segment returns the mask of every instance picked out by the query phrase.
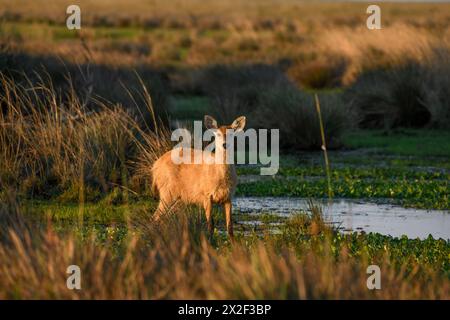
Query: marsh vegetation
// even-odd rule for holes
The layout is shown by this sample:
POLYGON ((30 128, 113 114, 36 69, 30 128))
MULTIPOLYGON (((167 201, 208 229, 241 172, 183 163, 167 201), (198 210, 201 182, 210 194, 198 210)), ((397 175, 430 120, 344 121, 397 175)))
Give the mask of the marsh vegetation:
POLYGON ((450 295, 450 238, 425 237, 420 239, 350 230, 343 234, 336 224, 330 224, 320 203, 329 197, 328 177, 334 197, 446 212, 450 209, 450 72, 450 5, 382 3, 383 29, 374 33, 365 28, 365 4, 276 1, 184 1, 178 6, 168 6, 165 1, 117 1, 113 7, 106 1, 80 1, 84 22, 81 31, 66 30, 63 1, 50 1, 43 12, 38 1, 17 1, 22 5, 0 0, 0 298, 136 298, 357 299, 448 299, 450 295), (238 197, 301 197, 309 203, 286 217, 262 210, 256 215, 234 210, 236 244, 231 244, 225 234, 225 221, 221 212, 214 208, 215 231, 208 236, 204 215, 197 207, 182 207, 156 225, 150 220, 159 199, 151 191, 150 165, 172 146, 170 131, 174 126, 202 119, 208 113, 225 122, 245 114, 250 128, 279 128, 281 149, 280 170, 275 177, 259 178, 259 166, 239 166, 238 197), (77 263, 83 271, 83 291, 71 291, 66 288, 66 267, 77 263), (314 105, 314 93, 319 96, 330 165, 329 177, 324 166, 319 120, 314 105), (376 263, 382 270, 383 290, 366 289, 366 267, 376 263))

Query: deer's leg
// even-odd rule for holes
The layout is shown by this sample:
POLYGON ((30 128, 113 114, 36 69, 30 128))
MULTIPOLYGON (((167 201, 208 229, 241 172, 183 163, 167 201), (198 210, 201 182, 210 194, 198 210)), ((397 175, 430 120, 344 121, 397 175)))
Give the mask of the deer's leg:
POLYGON ((212 204, 211 199, 208 198, 204 203, 204 209, 205 211, 208 228, 208 230, 211 236, 212 235, 214 227, 213 229, 212 212, 212 204))
POLYGON ((156 222, 160 220, 162 214, 165 212, 166 208, 166 207, 162 200, 160 200, 157 208, 153 216, 153 220, 156 222))
POLYGON ((171 201, 170 197, 162 195, 161 197, 160 195, 160 200, 157 208, 153 216, 153 219, 155 222, 159 221, 162 215, 167 212, 172 201, 171 201))
POLYGON ((229 235, 230 238, 233 239, 233 226, 231 212, 232 214, 232 205, 231 201, 228 201, 224 203, 224 209, 226 217, 226 223, 227 231, 229 235))

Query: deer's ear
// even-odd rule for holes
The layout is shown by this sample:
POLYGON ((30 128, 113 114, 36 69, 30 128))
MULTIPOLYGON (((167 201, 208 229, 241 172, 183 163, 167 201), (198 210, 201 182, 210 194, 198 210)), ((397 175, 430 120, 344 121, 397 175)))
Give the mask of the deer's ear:
POLYGON ((244 131, 242 130, 244 129, 246 122, 246 118, 245 116, 241 116, 234 120, 234 121, 231 126, 235 131, 236 132, 244 131))
POLYGON ((218 127, 217 121, 212 117, 208 115, 205 115, 204 119, 205 127, 208 129, 217 129, 218 127))

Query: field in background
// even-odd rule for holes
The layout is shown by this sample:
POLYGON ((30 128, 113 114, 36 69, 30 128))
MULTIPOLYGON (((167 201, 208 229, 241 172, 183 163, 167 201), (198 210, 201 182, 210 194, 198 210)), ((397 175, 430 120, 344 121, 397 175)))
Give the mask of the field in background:
POLYGON ((11 1, 1 0, 0 5, 0 41, 11 50, 43 55, 59 56, 72 62, 85 62, 84 46, 89 46, 92 63, 129 67, 144 64, 185 69, 213 64, 250 62, 281 65, 295 82, 305 86, 322 87, 350 84, 361 71, 382 66, 399 64, 407 58, 420 59, 434 46, 448 48, 450 39, 450 4, 426 4, 380 3, 382 14, 382 31, 369 31, 365 24, 367 3, 332 3, 265 0, 261 1, 221 0, 206 4, 202 1, 116 1, 113 6, 107 1, 79 1, 82 13, 82 29, 78 31, 68 30, 65 26, 65 9, 71 1, 45 1, 45 11, 40 1, 11 1))
MULTIPOLYGON (((75 74, 90 67, 91 74, 77 82, 94 83, 94 91, 104 98, 130 106, 130 102, 117 97, 121 87, 111 90, 105 87, 105 82, 117 87, 117 82, 131 83, 129 73, 135 69, 154 93, 159 96, 159 88, 153 89, 155 72, 165 80, 163 87, 171 94, 181 95, 185 99, 193 99, 190 105, 195 105, 197 96, 210 96, 209 110, 220 118, 229 120, 238 109, 252 116, 254 126, 280 125, 281 118, 270 124, 262 119, 268 116, 264 111, 252 114, 254 104, 261 105, 262 100, 269 100, 265 109, 274 109, 273 103, 278 103, 279 95, 293 97, 281 102, 291 109, 297 104, 305 105, 309 103, 304 96, 278 91, 293 87, 307 90, 321 90, 332 96, 331 103, 338 110, 330 114, 348 113, 348 106, 355 110, 349 124, 340 119, 334 121, 331 136, 337 136, 330 145, 340 146, 339 139, 342 131, 337 128, 356 124, 366 128, 387 128, 400 126, 427 127, 449 127, 450 107, 446 98, 448 91, 450 63, 450 5, 445 3, 380 3, 382 19, 382 30, 367 30, 367 3, 338 3, 307 1, 258 1, 222 0, 206 4, 201 1, 149 1, 115 2, 114 6, 105 1, 81 1, 82 30, 68 30, 65 25, 67 1, 46 1, 44 11, 39 1, 11 1, 1 0, 0 5, 0 70, 25 70, 29 73, 44 66, 56 81, 60 81, 62 72, 75 74), (274 92, 272 100, 260 94, 269 89, 274 92)), ((299 140, 294 142, 294 148, 317 148, 319 143, 299 140)), ((286 131, 290 134, 301 129, 296 126, 287 126, 286 131)), ((291 111, 281 114, 280 118, 290 116, 291 111)), ((306 122, 308 116, 296 120, 306 122)), ((179 115, 169 113, 174 119, 179 115)))

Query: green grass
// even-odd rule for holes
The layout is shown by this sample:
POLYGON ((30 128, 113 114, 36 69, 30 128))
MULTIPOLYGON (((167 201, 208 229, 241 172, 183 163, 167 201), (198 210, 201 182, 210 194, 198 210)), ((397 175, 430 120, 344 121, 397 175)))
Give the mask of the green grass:
MULTIPOLYGON (((332 181, 332 189, 335 197, 352 198, 377 199, 389 199, 404 206, 409 206, 418 208, 435 209, 450 209, 450 189, 449 182, 436 180, 432 181, 424 180, 398 180, 392 179, 368 181, 367 180, 347 178, 349 179, 335 180, 332 181)), ((326 179, 320 179, 312 181, 296 178, 298 179, 276 179, 260 182, 243 183, 238 185, 237 191, 237 195, 244 196, 280 196, 318 198, 328 198, 328 188, 326 179)))
POLYGON ((143 30, 141 29, 131 27, 121 28, 108 28, 102 27, 100 28, 95 28, 95 38, 99 38, 122 39, 131 39, 136 37, 143 33, 143 30))
MULTIPOLYGON (((94 224, 124 224, 137 215, 142 214, 151 217, 156 209, 157 204, 157 200, 150 198, 141 197, 140 199, 136 199, 126 203, 109 204, 104 201, 89 201, 84 204, 81 211, 80 205, 76 202, 68 202, 62 203, 56 200, 24 200, 21 205, 23 210, 29 218, 40 219, 44 218, 62 222, 77 222, 82 212, 83 223, 94 224)), ((286 218, 269 212, 256 215, 249 215, 244 213, 234 212, 233 216, 236 221, 246 221, 259 222, 267 224, 281 222, 286 218)), ((225 226, 225 219, 224 214, 218 206, 213 207, 213 219, 218 226, 225 226)), ((191 206, 189 210, 198 211, 195 206, 191 206)))
POLYGON ((375 148, 381 153, 386 153, 395 155, 429 157, 450 157, 450 131, 420 130, 402 130, 397 133, 388 133, 378 130, 371 131, 367 130, 365 131, 360 131, 347 133, 343 138, 344 144, 351 148, 375 148))
MULTIPOLYGON (((376 168, 383 168, 417 170, 450 170, 450 162, 447 157, 425 157, 409 155, 399 155, 382 153, 376 149, 368 149, 363 147, 362 149, 340 150, 333 150, 329 151, 330 164, 332 168, 365 168, 369 167, 376 168)), ((309 152, 302 151, 292 154, 280 154, 280 169, 286 168, 318 166, 323 167, 323 157, 321 151, 309 152)))
MULTIPOLYGON (((148 212, 150 217, 156 207, 156 201, 135 201, 130 204, 119 204, 111 205, 107 204, 103 201, 98 202, 91 202, 85 203, 82 209, 83 221, 89 223, 98 223, 102 224, 107 223, 125 223, 132 213, 132 212, 141 211, 148 212)), ((31 217, 39 218, 44 216, 56 221, 76 221, 80 215, 80 205, 77 203, 63 203, 53 200, 35 200, 31 201, 24 201, 23 204, 26 213, 31 217)))
MULTIPOLYGON (((409 168, 401 167, 340 167, 338 168, 333 168, 330 172, 331 177, 334 179, 412 179, 435 180, 450 180, 450 172, 446 171, 435 170, 417 169, 413 170, 409 168)), ((314 165, 313 166, 289 167, 280 168, 277 175, 285 177, 292 176, 303 178, 314 177, 325 177, 325 172, 323 167, 314 165)), ((259 174, 260 169, 255 167, 240 167, 237 171, 239 175, 254 175, 259 174)))
MULTIPOLYGON (((51 25, 44 23, 18 23, 5 22, 2 25, 0 34, 12 34, 25 39, 36 39, 36 38, 48 40, 59 40, 76 39, 81 32, 77 30, 70 30, 64 25, 51 25)), ((131 39, 135 38, 144 32, 143 28, 127 27, 83 27, 81 33, 92 34, 97 39, 102 39, 106 38, 115 39, 131 39)))
POLYGON ((204 115, 208 113, 209 102, 207 97, 199 96, 174 96, 172 99, 171 110, 171 114, 173 118, 181 120, 203 120, 204 115))

